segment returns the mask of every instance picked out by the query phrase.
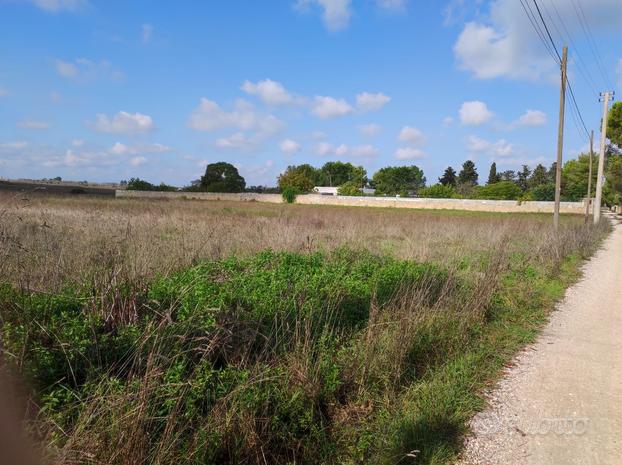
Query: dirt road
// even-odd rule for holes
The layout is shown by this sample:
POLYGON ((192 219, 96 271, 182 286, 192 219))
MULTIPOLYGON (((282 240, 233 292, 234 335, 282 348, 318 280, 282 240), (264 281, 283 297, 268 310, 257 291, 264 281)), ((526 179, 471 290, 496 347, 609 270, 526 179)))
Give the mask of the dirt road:
POLYGON ((467 440, 462 465, 622 465, 622 225, 617 225, 603 247, 584 267, 584 278, 568 290, 565 297, 537 342, 518 356, 513 367, 490 395, 488 409, 476 416, 471 424, 474 435, 467 440))

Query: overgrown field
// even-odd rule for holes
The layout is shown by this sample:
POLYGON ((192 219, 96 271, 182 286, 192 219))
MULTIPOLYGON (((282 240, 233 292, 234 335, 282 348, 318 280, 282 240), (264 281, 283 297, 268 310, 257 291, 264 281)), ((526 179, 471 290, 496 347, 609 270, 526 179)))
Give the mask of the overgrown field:
POLYGON ((26 427, 52 463, 159 464, 431 464, 450 463, 456 456, 469 418, 483 405, 479 393, 496 378, 513 353, 535 336, 554 304, 608 231, 608 224, 586 227, 582 218, 564 217, 559 234, 553 234, 550 216, 416 211, 289 205, 188 201, 152 201, 34 197, 27 199, 4 196, 0 210, 0 324, 3 366, 25 382, 26 427))

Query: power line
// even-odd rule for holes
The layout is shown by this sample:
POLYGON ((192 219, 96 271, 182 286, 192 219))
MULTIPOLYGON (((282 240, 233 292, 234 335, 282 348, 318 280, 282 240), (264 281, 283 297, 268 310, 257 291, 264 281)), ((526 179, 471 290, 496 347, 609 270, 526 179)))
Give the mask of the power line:
POLYGON ((612 88, 611 84, 610 75, 606 72, 595 40, 594 39, 593 35, 580 1, 576 2, 572 0, 573 6, 578 17, 593 56, 594 56, 596 63, 605 85, 612 88))
POLYGON ((551 47, 544 36, 544 32, 540 26, 532 10, 530 5, 527 0, 520 0, 521 5, 530 22, 536 33, 542 42, 548 52, 554 61, 558 62, 555 56, 551 47))
POLYGON ((559 61, 560 63, 561 61, 561 57, 559 53, 555 43, 551 35, 545 20, 540 9, 536 0, 532 0, 535 6, 541 21, 544 27, 550 41, 556 54, 559 61))

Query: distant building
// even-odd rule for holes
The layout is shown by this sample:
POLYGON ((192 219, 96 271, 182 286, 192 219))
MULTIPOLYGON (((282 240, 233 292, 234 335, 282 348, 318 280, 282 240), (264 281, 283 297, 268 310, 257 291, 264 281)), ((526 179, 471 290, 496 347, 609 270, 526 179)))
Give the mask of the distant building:
MULTIPOLYGON (((322 195, 327 195, 338 196, 338 187, 320 186, 316 186, 313 190, 314 193, 322 195)), ((369 188, 359 188, 363 195, 375 195, 375 189, 369 188)))
POLYGON ((317 186, 312 190, 316 193, 322 195, 331 195, 335 196, 338 195, 338 187, 318 186, 317 186))

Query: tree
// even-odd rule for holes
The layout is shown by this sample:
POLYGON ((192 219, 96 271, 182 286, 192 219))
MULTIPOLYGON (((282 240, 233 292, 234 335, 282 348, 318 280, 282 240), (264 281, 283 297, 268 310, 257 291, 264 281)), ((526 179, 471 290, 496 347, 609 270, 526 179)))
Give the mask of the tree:
POLYGON ((492 184, 496 183, 500 181, 500 177, 497 173, 496 161, 491 164, 487 184, 492 184))
POLYGON ((232 192, 243 192, 246 185, 244 178, 239 174, 237 168, 230 164, 225 162, 219 162, 207 165, 205 173, 201 178, 200 185, 201 190, 208 192, 219 192, 223 193, 232 192))
POLYGON ((612 144, 616 145, 618 148, 622 149, 622 102, 616 102, 612 107, 609 113, 608 119, 607 136, 612 144))
MULTIPOLYGON (((585 154, 581 154, 578 158, 567 161, 564 165, 562 171, 562 188, 561 192, 563 200, 572 201, 579 201, 587 196, 587 192, 589 168, 589 155, 585 154)), ((597 176, 597 170, 593 168, 592 177, 592 189, 595 193, 595 188, 597 176)), ((598 166, 598 157, 594 157, 593 166, 598 166)))
POLYGON ((538 164, 534 169, 532 173, 528 183, 531 189, 541 185, 551 182, 546 168, 542 164, 538 164))
POLYGON ((531 175, 531 169, 526 165, 522 165, 522 170, 517 173, 517 177, 516 184, 523 193, 529 188, 529 179, 531 175))
POLYGON ((381 169, 374 174, 373 179, 377 194, 386 195, 395 195, 399 194, 404 196, 425 186, 426 180, 422 170, 413 164, 412 166, 386 167, 381 169))
POLYGON ((463 163, 462 168, 458 176, 457 183, 462 184, 474 186, 478 184, 478 174, 474 162, 470 160, 468 160, 463 163))
POLYGON ((367 174, 365 170, 362 166, 355 166, 350 163, 345 163, 338 161, 325 163, 320 170, 322 179, 320 180, 323 182, 316 185, 340 186, 350 181, 358 184, 358 187, 363 187, 367 182, 367 174))
POLYGON ((160 185, 155 185, 147 181, 143 180, 139 178, 131 178, 127 183, 126 190, 152 191, 157 191, 170 192, 179 190, 176 187, 168 185, 164 183, 158 184, 160 185))
POLYGON ((424 198, 454 198, 456 195, 455 189, 450 185, 444 185, 439 183, 432 186, 419 189, 418 196, 424 198))
POLYGON ((338 195, 349 196, 363 196, 362 191, 360 185, 353 181, 349 181, 342 184, 338 189, 338 195))
POLYGON ((514 170, 508 170, 501 172, 499 175, 500 180, 503 181, 510 181, 515 182, 516 178, 516 174, 514 170))
POLYGON ((555 183, 550 183, 550 182, 534 186, 530 191, 531 196, 533 200, 540 201, 553 201, 555 197, 555 183))
POLYGON ((278 185, 282 192, 291 187, 301 193, 306 193, 311 191, 318 184, 317 182, 319 175, 318 170, 307 164, 295 166, 288 166, 284 173, 281 174, 278 178, 278 185))
POLYGON ((450 166, 445 169, 443 176, 439 178, 439 183, 444 186, 450 186, 455 187, 456 185, 456 171, 450 166))
POLYGON ((510 181, 501 181, 484 186, 476 187, 474 197, 480 199, 503 200, 516 200, 521 194, 521 190, 516 184, 510 181))

